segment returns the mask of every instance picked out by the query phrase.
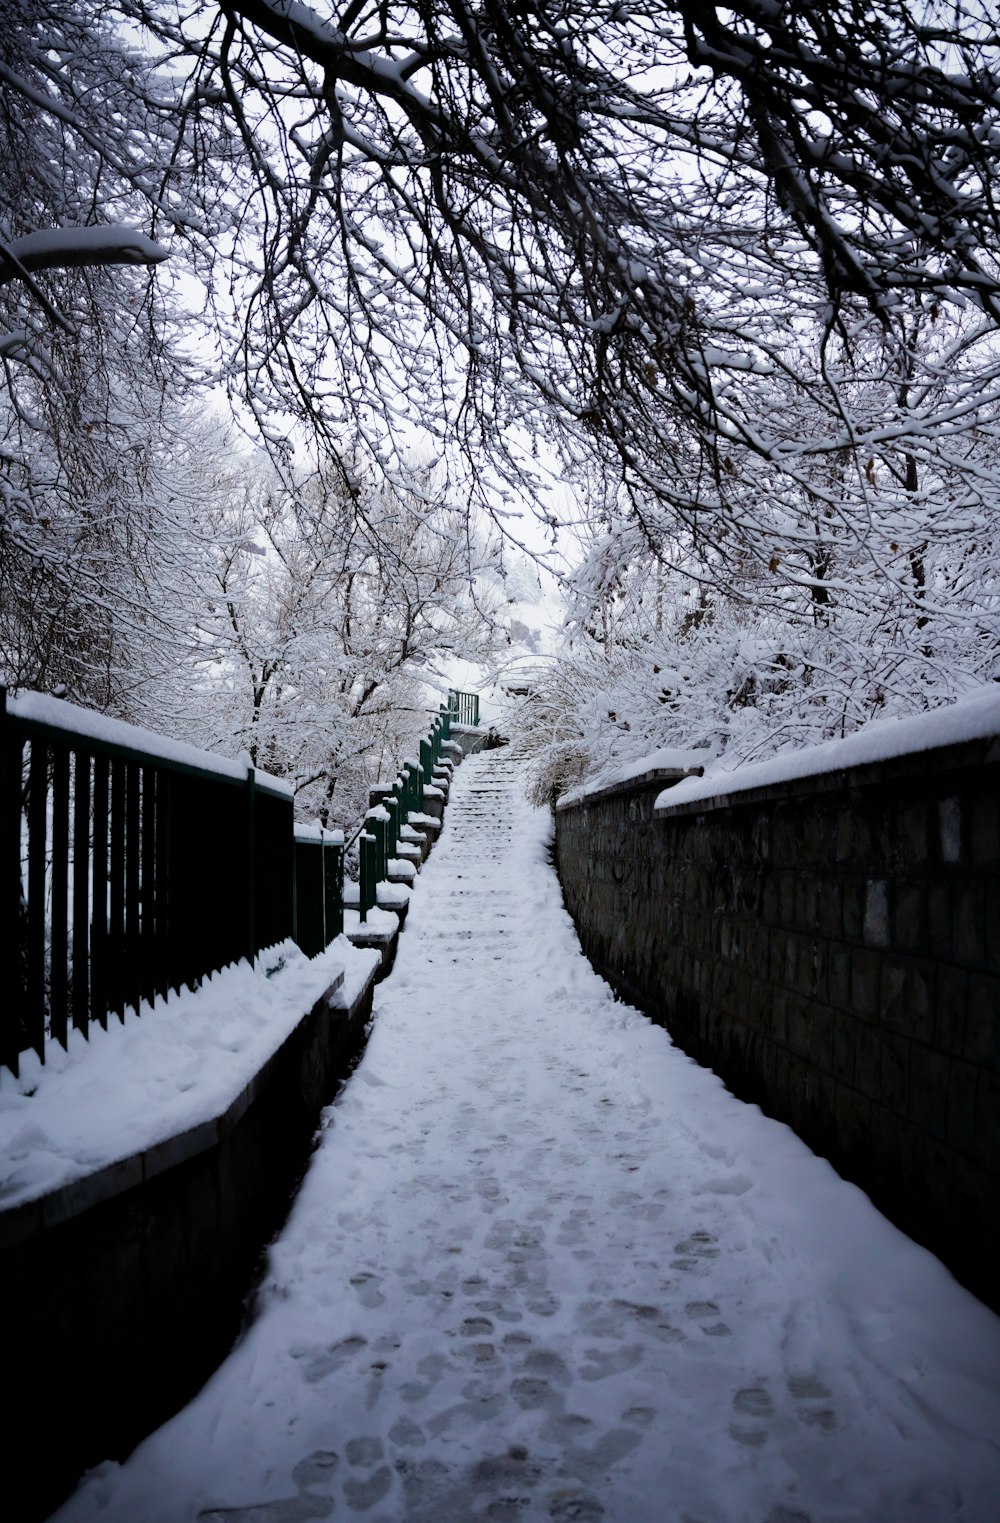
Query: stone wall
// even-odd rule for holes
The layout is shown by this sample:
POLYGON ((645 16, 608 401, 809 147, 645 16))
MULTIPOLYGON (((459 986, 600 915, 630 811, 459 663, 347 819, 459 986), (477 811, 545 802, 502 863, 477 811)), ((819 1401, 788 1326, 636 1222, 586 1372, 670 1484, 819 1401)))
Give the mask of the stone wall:
POLYGON ((0 1303, 3 1307, 2 1354, 15 1399, 4 1421, 4 1450, 28 1480, 15 1512, 23 1521, 47 1517, 86 1468, 108 1458, 124 1458, 136 1442, 191 1398, 234 1343, 264 1246, 280 1226, 309 1156, 317 1119, 362 1050, 372 1007, 373 977, 370 973, 346 1004, 339 991, 318 1001, 227 1114, 115 1167, 120 1177, 95 1176, 44 1199, 36 1222, 30 1208, 0 1216, 0 1303))
POLYGON ((965 1283, 1000 1310, 1000 739, 971 742, 720 798, 653 811, 663 779, 642 779, 557 810, 556 859, 566 901, 588 956, 618 991, 664 1025, 683 1049, 719 1073, 733 1091, 789 1124, 909 1233, 939 1254, 965 1283))

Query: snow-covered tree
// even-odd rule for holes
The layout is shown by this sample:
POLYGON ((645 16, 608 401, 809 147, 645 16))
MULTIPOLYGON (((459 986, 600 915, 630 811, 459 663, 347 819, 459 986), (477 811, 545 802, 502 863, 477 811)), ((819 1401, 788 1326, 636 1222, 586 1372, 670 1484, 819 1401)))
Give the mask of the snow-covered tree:
POLYGON ((167 251, 136 223, 150 224, 149 195, 169 151, 146 104, 152 73, 150 61, 112 29, 100 4, 33 1, 1 7, 0 82, 0 661, 6 681, 60 691, 124 717, 132 715, 137 689, 175 644, 162 592, 176 546, 168 503, 191 420, 184 412, 188 368, 179 359, 175 319, 144 267, 162 264, 167 251))
POLYGON ((185 728, 212 746, 246 750, 257 764, 294 782, 299 813, 326 823, 351 824, 366 803, 369 786, 388 768, 391 776, 426 728, 446 682, 437 676, 438 664, 452 657, 488 662, 498 639, 493 592, 476 584, 493 559, 488 542, 470 535, 466 516, 453 509, 426 474, 417 500, 409 502, 375 482, 351 489, 315 474, 297 482, 281 481, 264 461, 235 470, 197 516, 200 532, 215 543, 202 583, 203 605, 196 615, 191 661, 198 675, 195 698, 186 705, 185 728))
MULTIPOLYGON (((119 18, 148 59, 119 68, 120 93, 103 132, 92 120, 112 68, 87 77, 96 49, 60 47, 58 3, 31 8, 36 72, 8 69, 3 83, 94 160, 89 180, 100 205, 146 203, 150 232, 187 251, 213 289, 230 378, 262 418, 288 409, 335 432, 344 423, 379 456, 395 463, 415 421, 495 464, 494 484, 510 469, 531 433, 561 429, 568 449, 609 451, 632 487, 674 505, 680 456, 692 467, 681 503, 701 511, 728 511, 723 464, 733 440, 780 468, 782 438, 756 429, 746 380, 798 362, 777 311, 797 307, 802 284, 820 291, 828 333, 848 300, 876 314, 890 349, 903 342, 893 316, 903 302, 966 302, 997 319, 999 217, 995 198, 997 37, 986 0, 937 3, 749 0, 724 12, 691 0, 652 0, 646 7, 495 0, 332 3, 118 0, 76 10, 127 56, 109 26, 119 18)), ((837 448, 830 425, 812 447, 837 448)))
MULTIPOLYGON (((957 434, 963 458, 956 464, 956 438, 935 430, 915 449, 898 446, 891 424, 910 403, 897 376, 876 375, 856 362, 841 391, 847 402, 885 417, 883 441, 804 463, 770 483, 733 464, 734 477, 746 477, 744 513, 757 532, 751 536, 739 521, 679 530, 653 506, 602 501, 596 483, 571 590, 565 639, 556 659, 535 674, 533 694, 516 729, 536 761, 540 797, 664 748, 702 748, 705 759, 727 752, 727 766, 782 748, 846 733, 877 714, 919 712, 996 676, 1000 667, 1000 589, 997 498, 998 430, 989 408, 976 427, 957 434)), ((806 397, 788 389, 771 400, 795 434, 808 441, 816 420, 806 397)), ((952 337, 942 375, 946 387, 954 381, 960 346, 952 337)))
MULTIPOLYGON (((432 436, 447 466, 463 458, 463 490, 502 516, 504 494, 531 481, 532 450, 558 454, 568 470, 609 479, 606 552, 635 535, 662 583, 688 575, 714 599, 863 654, 867 638, 936 661, 946 642, 930 623, 968 634, 963 670, 977 668, 993 627, 981 575, 997 501, 992 432, 1000 390, 1000 215, 996 195, 999 41, 987 1, 744 0, 723 10, 694 0, 585 4, 570 0, 399 0, 223 0, 34 0, 13 7, 0 65, 9 152, 0 269, 8 364, 47 366, 57 333, 85 335, 54 283, 95 293, 93 330, 132 354, 129 311, 155 316, 150 296, 182 272, 201 284, 214 339, 204 363, 282 447, 295 425, 317 432, 330 459, 350 441, 404 484, 416 432, 432 436), (130 266, 155 263, 155 281, 130 266)), ((35 466, 19 435, 9 477, 35 466)), ((11 379, 11 407, 22 429, 30 408, 11 379)), ((78 426, 79 443, 113 432, 78 426)), ((421 493, 403 502, 422 522, 421 493)), ((53 371, 64 401, 74 387, 53 371)))

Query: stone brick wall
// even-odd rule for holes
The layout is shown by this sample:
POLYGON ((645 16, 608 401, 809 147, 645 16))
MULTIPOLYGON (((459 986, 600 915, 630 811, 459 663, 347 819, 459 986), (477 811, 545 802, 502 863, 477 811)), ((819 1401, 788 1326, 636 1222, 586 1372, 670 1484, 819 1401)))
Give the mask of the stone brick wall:
POLYGON ((43 1199, 35 1221, 32 1207, 0 1215, 0 1302, 5 1312, 0 1344, 4 1369, 16 1376, 16 1399, 4 1419, 4 1443, 30 1480, 15 1509, 19 1523, 39 1523, 63 1500, 85 1469, 109 1458, 123 1459, 139 1440, 189 1400, 230 1349, 240 1329, 244 1298, 252 1288, 264 1245, 279 1228, 309 1157, 317 1118, 362 1051, 373 1000, 370 976, 345 1009, 333 1009, 325 996, 291 1033, 251 1086, 251 1102, 123 1163, 119 1172, 133 1182, 60 1221, 59 1213, 74 1185, 43 1199))
POLYGON ((934 1249, 975 1292, 1000 1309, 1000 737, 958 745, 653 813, 663 780, 643 779, 557 810, 556 857, 566 903, 588 956, 618 991, 665 1025, 682 1048, 720 1074, 732 1090, 790 1125, 910 1234, 934 1249))

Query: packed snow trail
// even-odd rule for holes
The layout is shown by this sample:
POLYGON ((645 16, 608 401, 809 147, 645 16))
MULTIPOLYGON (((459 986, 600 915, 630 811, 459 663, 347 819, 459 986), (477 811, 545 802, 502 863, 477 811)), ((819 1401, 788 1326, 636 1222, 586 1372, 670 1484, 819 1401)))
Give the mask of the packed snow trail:
POLYGON ((1000 1323, 783 1127, 736 1101, 641 1015, 616 1002, 582 957, 546 855, 547 818, 524 803, 518 773, 503 750, 467 760, 456 777, 445 833, 419 881, 393 975, 377 991, 375 1027, 363 1062, 326 1117, 322 1138, 286 1229, 274 1246, 255 1324, 200 1395, 121 1466, 100 1466, 58 1516, 61 1523, 299 1523, 300 1519, 363 1517, 374 1523, 469 1523, 602 1519, 611 1523, 995 1523, 1000 1515, 1000 1323))

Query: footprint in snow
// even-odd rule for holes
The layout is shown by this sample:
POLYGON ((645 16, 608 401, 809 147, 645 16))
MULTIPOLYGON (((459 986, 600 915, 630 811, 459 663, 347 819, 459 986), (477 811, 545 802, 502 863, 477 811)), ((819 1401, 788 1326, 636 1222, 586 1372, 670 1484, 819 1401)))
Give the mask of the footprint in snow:
POLYGON ((370 1468, 384 1457, 384 1447, 381 1439, 376 1436, 364 1435, 347 1440, 345 1452, 348 1464, 354 1467, 370 1468))
POLYGON ((350 1508, 357 1512, 367 1511, 385 1497, 392 1488, 392 1473, 387 1466, 381 1466, 371 1475, 364 1479, 348 1475, 343 1484, 344 1497, 350 1508))
POLYGON ((594 1348, 585 1349, 586 1363, 580 1366, 579 1371, 580 1378, 589 1382, 596 1382, 633 1369, 639 1364, 643 1356, 643 1351, 640 1346, 630 1345, 607 1351, 594 1348))
POLYGON ((700 1230, 694 1232, 687 1238, 675 1244, 674 1252, 679 1256, 671 1262, 671 1268, 689 1270, 702 1267, 702 1261, 718 1257, 720 1253, 716 1238, 710 1233, 700 1230))
POLYGON ((422 1447, 426 1442, 425 1434, 419 1424, 409 1417, 403 1416, 398 1419, 389 1431, 389 1439, 391 1443, 400 1448, 422 1447))
POLYGON ((519 1407, 524 1411, 545 1408, 562 1407, 563 1399, 547 1380, 540 1377, 522 1376, 515 1379, 511 1384, 511 1394, 519 1407))
POLYGON ((493 1331, 493 1324, 487 1316, 465 1318, 459 1329, 460 1337, 485 1337, 493 1331))
POLYGON ((827 1387, 814 1375, 802 1373, 791 1375, 787 1382, 788 1389, 796 1404, 796 1415, 805 1425, 817 1428, 825 1432, 831 1432, 838 1426, 836 1413, 829 1403, 831 1394, 827 1387))
POLYGON ((367 1340, 361 1337, 350 1337, 326 1349, 304 1350, 293 1357, 304 1358, 303 1373, 307 1382, 315 1383, 324 1379, 329 1375, 337 1371, 367 1347, 367 1340))
POLYGON ((717 1320, 720 1312, 718 1307, 713 1301, 693 1301, 686 1304, 685 1313, 689 1318, 699 1323, 701 1332, 707 1336, 720 1337, 730 1335, 730 1329, 723 1321, 717 1320))
POLYGON ((382 1305, 385 1299, 378 1287, 382 1281, 370 1271, 361 1271, 350 1278, 350 1284, 354 1288, 361 1303, 366 1309, 373 1309, 382 1305))
POLYGON ((774 1402, 764 1387, 749 1387, 738 1390, 733 1399, 734 1419, 730 1424, 729 1433, 735 1441, 747 1447, 761 1447, 769 1437, 768 1423, 774 1412, 774 1402))

